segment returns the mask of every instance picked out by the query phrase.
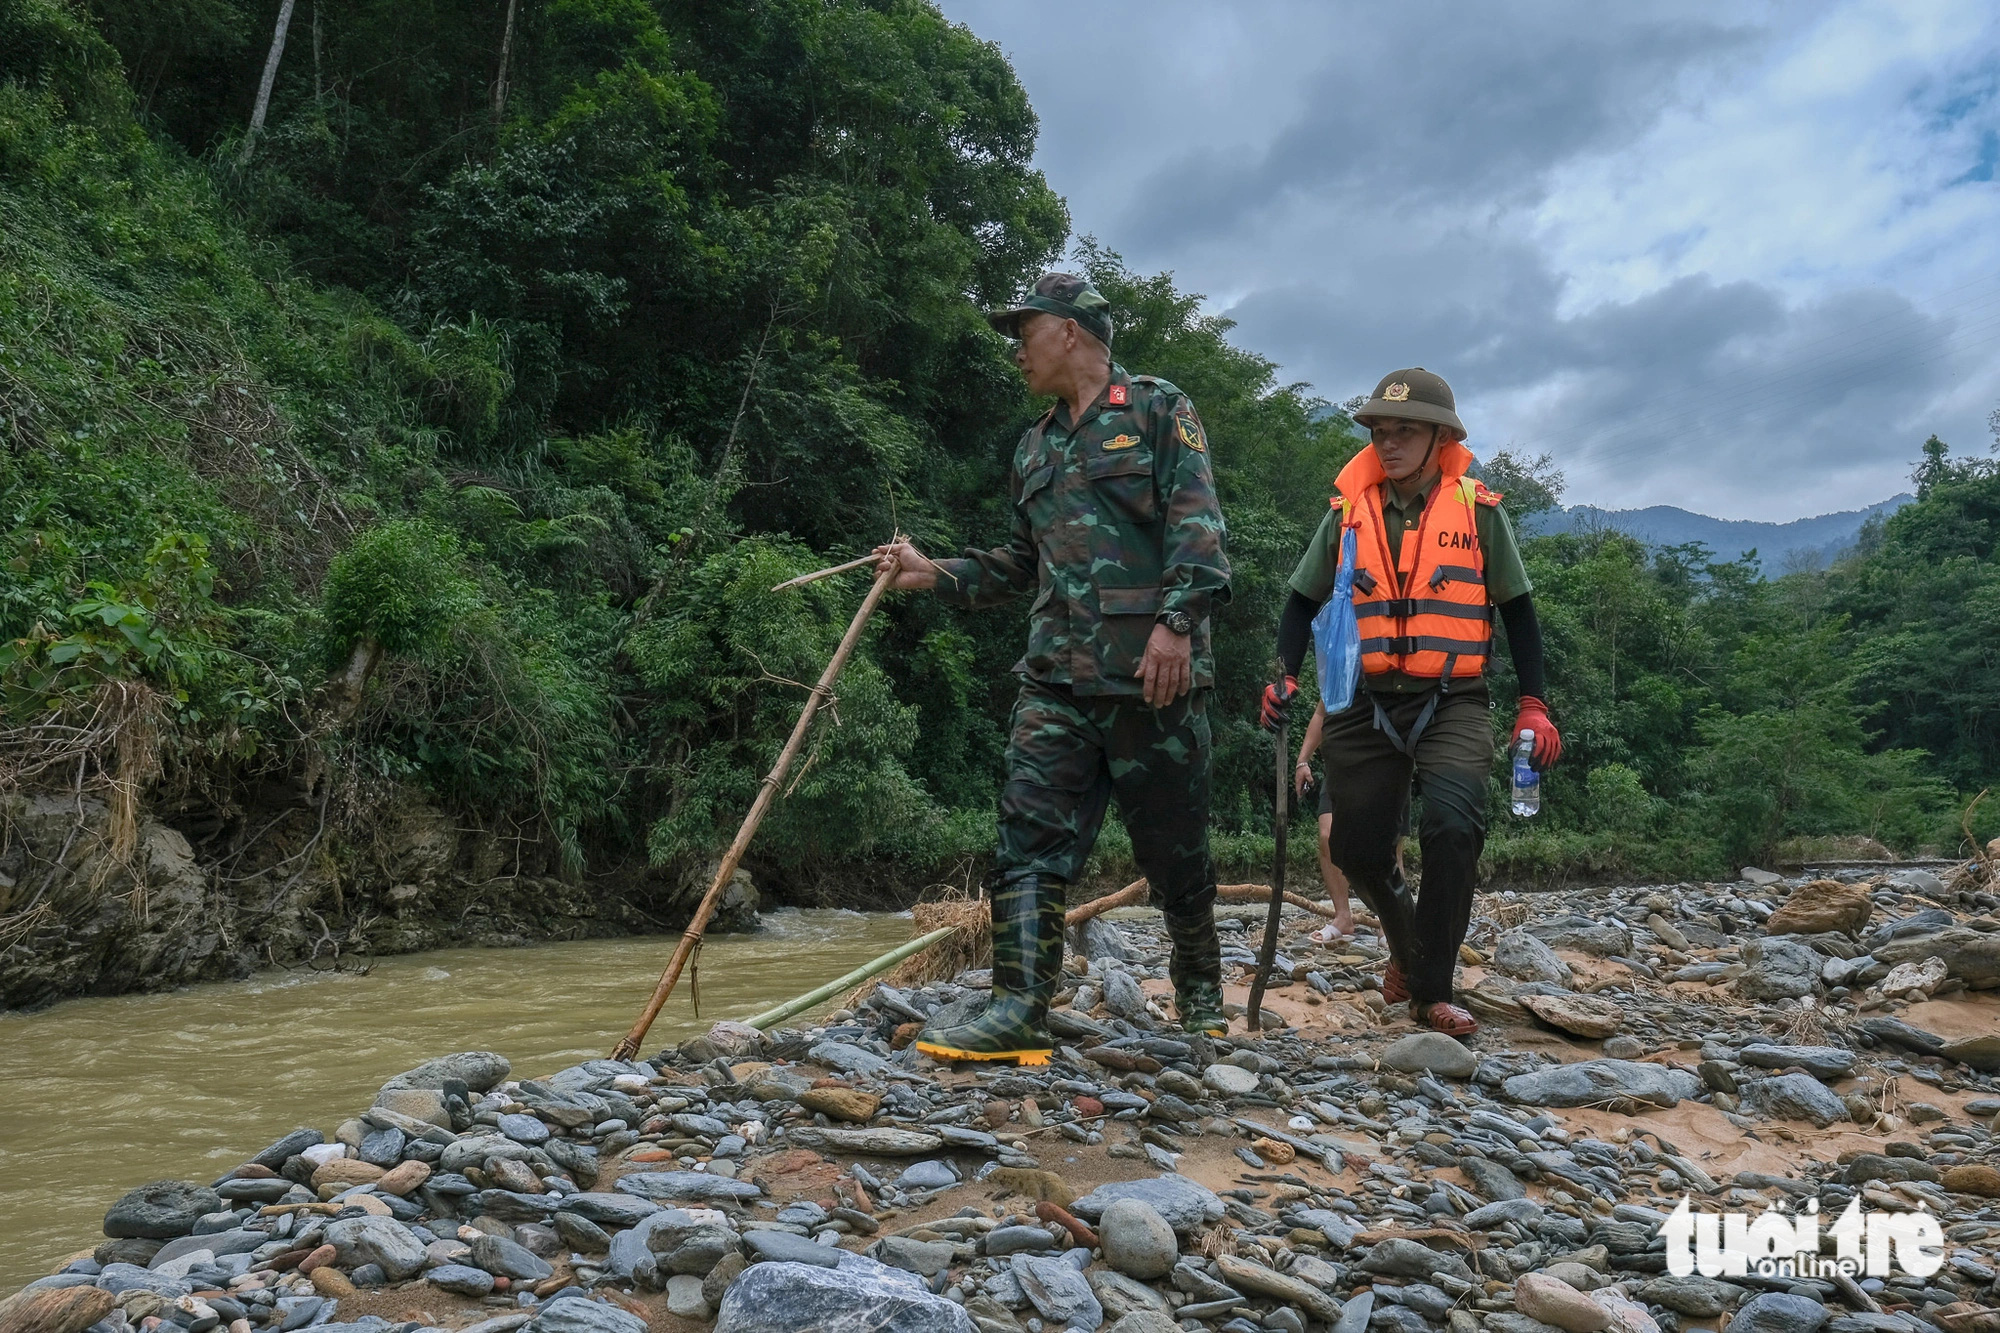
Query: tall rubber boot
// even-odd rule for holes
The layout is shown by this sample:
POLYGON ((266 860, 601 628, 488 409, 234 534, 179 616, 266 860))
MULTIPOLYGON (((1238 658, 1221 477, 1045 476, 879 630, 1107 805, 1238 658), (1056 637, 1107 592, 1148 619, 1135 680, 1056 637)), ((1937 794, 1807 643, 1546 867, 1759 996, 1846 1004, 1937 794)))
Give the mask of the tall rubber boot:
POLYGON ((995 890, 992 896, 993 985, 986 1009, 967 1022, 944 1029, 925 1029, 914 1042, 918 1051, 939 1060, 1012 1061, 1025 1066, 1047 1065, 1054 1046, 1045 1028, 1046 1014, 1060 976, 1063 946, 1064 885, 1051 877, 1028 875, 995 890))
POLYGON ((1220 946, 1210 906, 1195 911, 1165 912, 1165 921, 1172 948, 1168 974, 1174 986, 1176 1008, 1183 1031, 1218 1036, 1226 1035, 1229 1023, 1223 1011, 1220 946))

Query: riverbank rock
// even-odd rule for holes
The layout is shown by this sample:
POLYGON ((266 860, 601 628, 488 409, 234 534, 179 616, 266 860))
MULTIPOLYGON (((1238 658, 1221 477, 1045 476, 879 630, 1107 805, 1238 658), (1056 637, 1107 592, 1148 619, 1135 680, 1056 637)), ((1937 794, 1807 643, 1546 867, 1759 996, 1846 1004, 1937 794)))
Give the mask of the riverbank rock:
POLYGON ((1624 1012, 1618 1005, 1598 997, 1575 994, 1550 995, 1524 994, 1517 997, 1518 1002, 1538 1018, 1561 1031, 1587 1038, 1604 1038, 1618 1032, 1624 1023, 1624 1012))
POLYGON ((965 1309, 928 1291, 919 1279, 862 1259, 833 1269, 794 1263, 762 1263, 751 1266, 729 1288, 718 1311, 715 1333, 795 1333, 809 1328, 817 1333, 979 1333, 965 1309))
POLYGON ((1613 1108, 1639 1106, 1670 1108, 1701 1091, 1700 1081, 1693 1073, 1677 1068, 1625 1060, 1600 1059, 1549 1068, 1510 1077, 1501 1086, 1508 1099, 1532 1106, 1567 1107, 1603 1105, 1613 1108))
POLYGON ((1130 1277, 1147 1280, 1163 1277, 1172 1270, 1178 1258, 1178 1244, 1174 1230, 1156 1209, 1139 1198, 1122 1198, 1111 1203, 1102 1213, 1097 1226, 1105 1260, 1120 1272, 1130 1277))
POLYGON ((1075 1200, 1070 1209, 1077 1217, 1096 1223, 1112 1204, 1124 1199, 1133 1199, 1149 1205, 1176 1233, 1184 1233, 1222 1218, 1226 1211, 1222 1199, 1203 1185, 1174 1173, 1154 1178, 1106 1184, 1075 1200))
POLYGON ((106 1211, 103 1224, 104 1235, 114 1238, 170 1239, 190 1233, 203 1216, 221 1210, 221 1198, 215 1190, 189 1182, 179 1181, 159 1181, 136 1188, 123 1196, 106 1211))
POLYGON ((1523 929, 1508 930, 1499 937, 1492 958, 1494 968, 1505 976, 1524 981, 1536 981, 1566 987, 1574 983, 1572 971, 1545 942, 1523 929))
POLYGON ((1772 935, 1798 934, 1807 935, 1829 932, 1859 933, 1869 922, 1874 906, 1865 886, 1821 878, 1799 886, 1790 896, 1764 923, 1766 933, 1772 935))
POLYGON ((381 1086, 382 1090, 417 1089, 443 1090, 455 1081, 473 1093, 487 1093, 511 1074, 511 1064, 507 1058, 494 1052, 469 1051, 434 1058, 388 1080, 381 1086))
POLYGON ((1973 990, 2000 987, 2000 932, 1984 932, 1954 925, 1930 933, 1917 934, 1891 940, 1869 950, 1878 959, 1892 965, 1934 957, 1944 962, 1949 976, 1962 980, 1973 990))
POLYGON ((1409 1073, 1433 1073, 1454 1078, 1468 1078, 1477 1069, 1478 1055, 1455 1038, 1436 1032, 1418 1032, 1396 1039, 1381 1053, 1381 1062, 1389 1068, 1409 1073))
POLYGON ((1739 993, 1752 1000, 1773 1000, 1799 997, 1814 994, 1818 988, 1822 959, 1812 948, 1789 935, 1763 939, 1754 939, 1743 945, 1741 952, 1746 971, 1735 981, 1739 993))

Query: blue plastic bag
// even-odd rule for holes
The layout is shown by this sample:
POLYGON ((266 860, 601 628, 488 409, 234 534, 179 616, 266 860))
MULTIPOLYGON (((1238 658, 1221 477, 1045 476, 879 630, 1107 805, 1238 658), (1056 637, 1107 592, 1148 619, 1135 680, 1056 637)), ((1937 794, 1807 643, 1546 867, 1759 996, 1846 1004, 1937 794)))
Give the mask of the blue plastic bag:
POLYGON ((1328 714, 1340 712, 1352 705, 1359 675, 1361 654, 1357 619, 1354 611, 1352 592, 1356 555, 1356 529, 1343 525, 1338 566, 1333 590, 1311 624, 1323 707, 1328 714))

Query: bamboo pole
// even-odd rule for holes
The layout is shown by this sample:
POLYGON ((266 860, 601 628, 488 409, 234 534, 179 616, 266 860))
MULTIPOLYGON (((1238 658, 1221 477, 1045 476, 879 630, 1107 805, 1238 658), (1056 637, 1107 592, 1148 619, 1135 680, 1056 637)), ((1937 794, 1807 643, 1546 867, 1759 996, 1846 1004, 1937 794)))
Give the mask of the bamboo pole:
POLYGON ((871 553, 841 564, 798 576, 774 586, 771 591, 775 593, 811 583, 830 576, 848 571, 872 562, 877 558, 871 553))
POLYGON ((947 926, 910 941, 837 979, 748 1020, 748 1024, 761 1030, 808 1010, 851 987, 887 971, 898 963, 955 933, 958 927, 947 926))
POLYGON ((893 565, 879 574, 811 694, 783 750, 762 783, 751 808, 719 866, 716 877, 703 898, 645 1008, 613 1052, 613 1059, 634 1059, 648 1031, 680 978, 681 973, 701 941, 702 934, 723 892, 741 862, 756 831, 775 798, 779 786, 803 745, 818 711, 832 694, 832 685, 857 644, 870 617, 896 575, 893 565))
MULTIPOLYGON (((1149 898, 1149 883, 1142 878, 1118 890, 1091 900, 1067 911, 1066 926, 1076 926, 1108 911, 1123 907, 1147 905, 1149 898)), ((1270 886, 1252 883, 1218 885, 1217 895, 1220 901, 1268 902, 1271 894, 1270 886)), ((1330 904, 1309 899, 1286 890, 1283 895, 1284 903, 1330 919, 1337 914, 1330 904)), ((1373 926, 1377 923, 1364 912, 1355 912, 1356 922, 1373 926)))

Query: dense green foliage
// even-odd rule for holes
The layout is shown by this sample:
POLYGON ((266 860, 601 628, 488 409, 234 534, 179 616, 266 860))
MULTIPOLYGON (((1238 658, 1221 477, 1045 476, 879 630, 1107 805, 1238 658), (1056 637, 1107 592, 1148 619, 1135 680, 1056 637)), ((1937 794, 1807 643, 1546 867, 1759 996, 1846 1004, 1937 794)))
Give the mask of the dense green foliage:
MULTIPOLYGON (((1218 614, 1216 832, 1233 874, 1255 870, 1269 835, 1269 742, 1250 722, 1287 576, 1356 440, 1348 419, 1242 347, 1166 275, 1144 278, 1095 241, 1071 244, 1064 205, 1031 166, 1037 121, 1004 58, 921 0, 416 0, 309 0, 297 7, 263 132, 245 131, 276 7, 246 0, 0 0, 0 707, 10 731, 86 713, 106 682, 143 682, 158 695, 165 778, 224 814, 214 838, 244 835, 236 792, 265 773, 313 770, 353 783, 406 782, 481 820, 513 819, 555 837, 572 869, 648 854, 659 865, 694 866, 726 842, 854 608, 862 575, 774 595, 772 584, 905 531, 932 552, 1000 539, 1012 442, 1037 411, 979 313, 1061 256, 1089 270, 1117 309, 1120 361, 1186 388, 1206 419, 1229 528, 1235 599, 1218 614)), ((2000 774, 1989 647, 2000 619, 2000 476, 1934 449, 1918 472, 1922 495, 1837 567, 1772 583, 1699 550, 1650 551, 1614 534, 1538 538, 1527 547, 1550 647, 1550 695, 1571 747, 1532 832, 1499 818, 1489 859, 1502 874, 1709 873, 1797 838, 1871 834, 1902 850, 1955 843, 1957 797, 2000 774)), ((832 875, 963 880, 987 849, 1022 608, 963 614, 918 597, 892 601, 869 633, 756 851, 765 874, 801 890, 832 875)), ((1546 463, 1498 457, 1486 471, 1521 506, 1560 496, 1546 463)), ((1130 845, 1113 823, 1100 861, 1118 871, 1130 845)))

